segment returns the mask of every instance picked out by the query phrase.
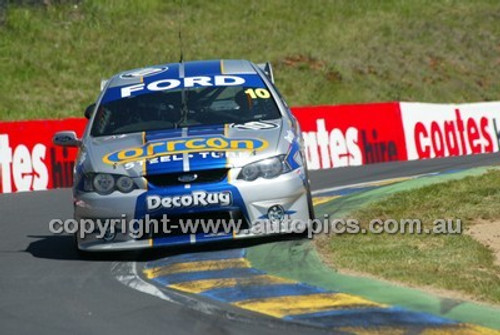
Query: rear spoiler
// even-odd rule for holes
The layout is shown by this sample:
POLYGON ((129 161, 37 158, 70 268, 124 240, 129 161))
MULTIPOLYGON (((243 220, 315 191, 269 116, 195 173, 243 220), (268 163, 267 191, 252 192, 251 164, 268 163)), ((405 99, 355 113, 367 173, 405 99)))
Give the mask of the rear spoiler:
POLYGON ((266 63, 257 64, 257 65, 266 75, 270 81, 274 84, 274 77, 271 63, 270 62, 266 62, 266 63))

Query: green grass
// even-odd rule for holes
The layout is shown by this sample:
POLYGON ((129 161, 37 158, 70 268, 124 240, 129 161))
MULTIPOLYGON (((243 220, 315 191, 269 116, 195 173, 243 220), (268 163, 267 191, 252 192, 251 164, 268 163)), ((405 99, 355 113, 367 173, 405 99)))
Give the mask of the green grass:
POLYGON ((396 100, 438 102, 468 102, 500 99, 500 3, 496 0, 443 0, 439 1, 375 0, 248 1, 226 0, 217 1, 185 0, 182 17, 178 1, 151 0, 139 1, 113 1, 85 0, 76 7, 72 5, 55 5, 47 7, 10 7, 0 32, 0 120, 55 117, 80 116, 85 106, 97 97, 100 80, 121 70, 166 62, 178 61, 179 57, 177 34, 181 16, 186 59, 243 58, 258 62, 269 60, 274 64, 277 83, 292 106, 396 100))
MULTIPOLYGON (((466 234, 450 235, 434 235, 386 234, 378 235, 369 234, 365 235, 339 235, 321 239, 318 245, 325 258, 336 267, 357 271, 396 281, 456 291, 487 302, 500 303, 500 266, 495 265, 493 255, 489 249, 466 234)), ((467 178, 428 186, 395 194, 349 214, 349 218, 356 218, 365 224, 374 219, 422 219, 425 227, 431 227, 434 220, 439 218, 452 219, 461 219, 465 228, 481 220, 500 220, 500 171, 493 170, 481 176, 467 178)))

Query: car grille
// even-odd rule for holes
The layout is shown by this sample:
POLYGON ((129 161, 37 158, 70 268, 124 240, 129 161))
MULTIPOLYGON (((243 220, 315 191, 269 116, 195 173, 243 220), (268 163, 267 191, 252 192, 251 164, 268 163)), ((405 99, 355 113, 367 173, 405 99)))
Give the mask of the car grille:
MULTIPOLYGON (((234 221, 236 227, 240 221, 239 229, 242 230, 250 228, 248 222, 242 214, 240 210, 232 210, 230 211, 217 211, 201 213, 194 213, 173 215, 167 214, 167 218, 169 219, 168 224, 169 233, 162 231, 162 224, 159 224, 157 232, 150 228, 151 235, 144 236, 140 239, 169 237, 173 236, 184 235, 182 228, 179 223, 182 219, 185 223, 189 218, 193 223, 197 220, 203 220, 206 222, 211 219, 214 223, 218 220, 223 220, 228 224, 230 219, 234 221)), ((191 233, 203 233, 203 226, 201 223, 197 225, 198 230, 191 233)), ((162 216, 158 217, 153 217, 152 219, 162 222, 162 216)), ((219 232, 223 232, 223 225, 222 222, 219 226, 219 232)))
POLYGON ((203 170, 192 172, 182 172, 163 174, 154 175, 150 175, 146 176, 147 181, 154 186, 161 187, 176 185, 180 185, 188 183, 210 183, 219 182, 225 179, 228 173, 228 169, 224 168, 220 169, 203 170), (179 177, 189 174, 196 174, 197 178, 191 182, 183 182, 179 181, 179 177))

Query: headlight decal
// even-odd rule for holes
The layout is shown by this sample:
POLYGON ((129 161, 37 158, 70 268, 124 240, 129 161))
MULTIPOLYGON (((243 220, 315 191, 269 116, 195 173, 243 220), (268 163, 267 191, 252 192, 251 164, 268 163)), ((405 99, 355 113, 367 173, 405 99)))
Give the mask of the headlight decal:
POLYGON ((135 185, 133 180, 130 177, 126 176, 122 176, 116 179, 116 187, 119 191, 123 193, 127 193, 131 192, 134 188, 135 185))
POLYGON ((300 146, 297 140, 293 140, 289 147, 288 152, 284 155, 277 156, 249 164, 244 166, 238 176, 238 179, 242 179, 248 181, 253 181, 260 177, 270 179, 277 177, 284 173, 295 170, 303 166, 303 159, 300 150, 300 146), (280 171, 272 171, 277 169, 277 165, 273 164, 276 159, 280 159, 282 166, 280 171))
POLYGON ((252 181, 258 178, 272 179, 277 177, 280 175, 291 171, 290 165, 286 161, 286 155, 281 155, 272 157, 255 162, 247 165, 243 167, 237 178, 248 181, 252 181))
POLYGON ((124 175, 120 175, 104 173, 90 173, 82 175, 81 181, 78 185, 77 189, 84 192, 95 192, 102 195, 106 195, 116 191, 123 193, 128 193, 135 189, 139 188, 139 187, 132 178, 124 175))
POLYGON ((104 173, 98 173, 100 174, 96 174, 93 178, 92 184, 93 188, 97 193, 104 194, 112 193, 115 189, 115 183, 116 185, 115 179, 112 175, 104 173))

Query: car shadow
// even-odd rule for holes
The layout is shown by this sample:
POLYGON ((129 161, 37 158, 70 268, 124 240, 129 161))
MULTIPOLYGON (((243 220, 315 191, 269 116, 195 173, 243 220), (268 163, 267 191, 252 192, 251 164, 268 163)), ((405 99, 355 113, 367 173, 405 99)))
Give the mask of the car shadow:
POLYGON ((59 260, 90 261, 97 262, 128 261, 151 261, 181 254, 216 251, 246 248, 254 246, 283 241, 302 239, 304 236, 296 235, 286 235, 254 238, 242 240, 221 241, 212 243, 194 245, 163 247, 152 249, 146 249, 134 251, 106 252, 99 252, 95 253, 81 252, 76 249, 73 236, 67 235, 29 235, 26 237, 37 240, 30 243, 24 251, 36 258, 59 260))

